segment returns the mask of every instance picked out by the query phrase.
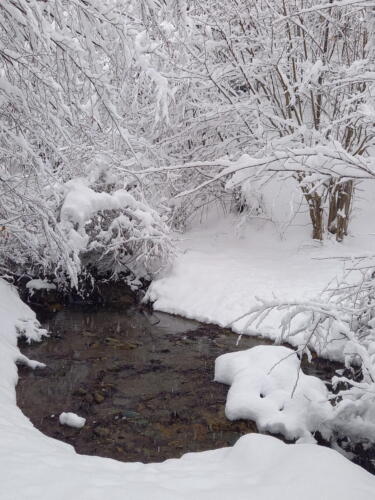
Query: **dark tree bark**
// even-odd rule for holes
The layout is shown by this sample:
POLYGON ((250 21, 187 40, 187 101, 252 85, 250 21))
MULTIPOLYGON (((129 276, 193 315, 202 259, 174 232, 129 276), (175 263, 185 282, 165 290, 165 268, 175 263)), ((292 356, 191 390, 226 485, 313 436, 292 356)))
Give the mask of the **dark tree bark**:
POLYGON ((341 242, 347 234, 350 215, 350 211, 353 192, 353 181, 348 181, 335 185, 331 191, 329 201, 328 229, 331 233, 336 235, 336 241, 341 242))

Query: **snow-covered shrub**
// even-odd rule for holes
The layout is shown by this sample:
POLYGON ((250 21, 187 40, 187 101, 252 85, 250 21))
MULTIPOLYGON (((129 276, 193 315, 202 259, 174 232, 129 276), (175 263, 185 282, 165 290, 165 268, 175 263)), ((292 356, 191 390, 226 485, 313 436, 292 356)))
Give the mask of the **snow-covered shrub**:
POLYGON ((187 88, 180 84, 181 119, 163 141, 168 153, 168 162, 177 167, 168 171, 174 176, 179 166, 195 173, 199 170, 203 177, 191 175, 179 194, 194 199, 200 189, 207 190, 210 185, 232 180, 238 186, 238 173, 243 173, 241 183, 273 174, 282 182, 287 178, 292 179, 304 198, 312 228, 312 238, 322 240, 327 231, 335 234, 337 241, 342 241, 347 234, 355 185, 358 179, 375 177, 373 154, 374 78, 374 12, 371 4, 364 2, 319 2, 312 0, 291 2, 277 1, 226 1, 190 2, 186 16, 189 21, 187 30, 176 31, 185 60, 173 61, 171 68, 173 82, 190 82, 187 88))
POLYGON ((69 254, 69 246, 59 228, 56 216, 59 200, 59 194, 54 189, 58 183, 50 184, 52 178, 50 170, 46 168, 34 169, 35 165, 14 170, 12 174, 4 164, 0 169, 0 176, 3 181, 1 185, 3 191, 0 200, 0 220, 2 224, 0 234, 0 273, 5 275, 11 273, 18 275, 27 274, 31 276, 55 275, 57 280, 66 281, 66 276, 70 276, 74 282, 77 276, 78 270, 76 263, 71 260, 69 254))
MULTIPOLYGON (((308 209, 300 190, 292 178, 281 180, 272 175, 259 179, 249 179, 233 183, 240 186, 233 189, 238 199, 237 206, 241 207, 240 214, 239 229, 241 230, 253 219, 272 223, 280 238, 284 238, 289 227, 295 225, 308 225, 308 209)), ((232 180, 236 181, 236 175, 232 180)))
POLYGON ((135 189, 118 189, 110 192, 94 190, 84 178, 71 179, 64 187, 65 195, 61 208, 59 226, 70 246, 72 259, 82 263, 84 267, 89 266, 96 269, 99 274, 110 274, 113 278, 122 273, 131 274, 137 278, 151 279, 162 269, 169 264, 173 254, 173 245, 168 233, 168 227, 156 211, 140 199, 141 193, 135 189))
MULTIPOLYGON (((72 241, 67 238, 66 230, 58 220, 66 183, 77 177, 90 178, 100 162, 114 177, 114 186, 126 184, 130 169, 146 164, 157 156, 152 146, 166 126, 169 97, 168 81, 160 75, 154 54, 155 44, 144 34, 150 32, 148 24, 157 11, 141 2, 130 1, 90 0, 84 2, 24 0, 0 3, 0 147, 2 152, 0 163, 0 272, 6 274, 55 275, 61 284, 78 283, 82 266, 72 241)), ((117 255, 116 245, 120 232, 128 241, 129 251, 133 253, 132 269, 143 274, 154 272, 164 260, 163 224, 153 211, 142 205, 140 196, 137 214, 132 214, 131 227, 125 228, 123 219, 114 222, 106 238, 101 234, 98 240, 116 264, 126 260, 117 255), (141 211, 149 213, 153 221, 148 224, 141 211)))
MULTIPOLYGON (((316 4, 313 0, 290 2, 245 1, 163 2, 156 0, 103 0, 67 1, 14 0, 0 3, 0 187, 0 254, 4 271, 54 274, 77 283, 80 265, 57 219, 63 201, 66 182, 79 177, 89 178, 99 161, 113 180, 112 193, 128 184, 130 178, 141 180, 143 197, 134 197, 140 202, 144 200, 176 228, 183 229, 195 215, 214 202, 225 210, 233 189, 273 174, 281 184, 289 177, 302 191, 313 224, 315 237, 320 239, 327 228, 341 239, 347 230, 355 178, 375 178, 371 153, 373 145, 373 59, 374 15, 368 3, 349 2, 316 4), (301 18, 304 30, 293 20, 301 18)), ((103 267, 130 265, 117 249, 118 235, 126 230, 120 219, 111 226, 116 214, 107 212, 91 222, 103 267), (111 248, 104 258, 101 246, 111 248)), ((158 268, 156 256, 164 251, 154 246, 137 223, 135 254, 151 252, 147 268, 158 268)), ((160 240, 155 222, 153 240, 160 240)), ((95 193, 102 190, 90 184, 95 193)))
POLYGON ((192 197, 172 198, 169 202, 169 207, 168 220, 171 227, 176 230, 183 232, 195 221, 201 221, 205 220, 206 216, 213 211, 217 213, 226 214, 230 211, 233 198, 230 193, 226 192, 223 186, 211 186, 207 189, 197 192, 192 197))

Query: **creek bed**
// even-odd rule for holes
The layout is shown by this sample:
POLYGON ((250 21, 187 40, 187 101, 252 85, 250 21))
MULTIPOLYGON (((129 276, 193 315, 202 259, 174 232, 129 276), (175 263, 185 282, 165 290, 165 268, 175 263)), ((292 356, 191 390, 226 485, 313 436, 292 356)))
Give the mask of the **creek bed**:
MULTIPOLYGON (((228 386, 213 382, 215 358, 223 353, 245 349, 261 344, 269 344, 267 340, 254 337, 240 337, 229 330, 161 313, 151 313, 141 308, 131 307, 123 311, 100 308, 71 307, 59 311, 48 318, 39 318, 50 333, 49 338, 40 343, 27 344, 21 341, 21 350, 27 356, 47 364, 46 368, 33 370, 20 365, 17 392, 18 404, 35 426, 47 435, 73 445, 78 453, 108 457, 126 461, 158 462, 170 458, 176 458, 187 452, 200 451, 233 445, 241 435, 257 431, 255 423, 248 421, 229 422, 225 417, 224 410, 228 386), (63 411, 71 411, 87 419, 86 425, 80 430, 59 425, 58 416, 63 411)), ((317 359, 310 365, 304 366, 304 371, 328 381, 334 369, 330 363, 317 359)))

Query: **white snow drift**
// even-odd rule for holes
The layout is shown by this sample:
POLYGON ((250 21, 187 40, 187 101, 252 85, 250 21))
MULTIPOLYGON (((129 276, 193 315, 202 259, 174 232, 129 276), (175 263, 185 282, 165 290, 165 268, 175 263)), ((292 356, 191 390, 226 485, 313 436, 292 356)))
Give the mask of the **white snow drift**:
POLYGON ((318 430, 324 434, 325 427, 332 415, 332 407, 328 399, 328 391, 324 383, 316 377, 304 374, 300 368, 300 363, 296 352, 286 347, 280 346, 257 346, 248 350, 224 354, 216 359, 215 368, 215 381, 227 384, 231 386, 228 393, 225 412, 228 419, 232 420, 243 419, 249 419, 256 422, 259 430, 283 435, 290 440, 309 441, 313 440, 311 433, 318 430))

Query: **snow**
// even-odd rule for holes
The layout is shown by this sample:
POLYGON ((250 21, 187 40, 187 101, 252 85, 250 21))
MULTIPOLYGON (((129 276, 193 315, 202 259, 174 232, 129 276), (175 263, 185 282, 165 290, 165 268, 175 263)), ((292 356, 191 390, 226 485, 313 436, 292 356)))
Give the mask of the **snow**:
POLYGON ((29 281, 28 281, 26 285, 26 288, 30 290, 43 290, 41 289, 48 290, 54 290, 56 289, 56 285, 52 283, 50 283, 46 280, 38 279, 33 279, 29 281))
POLYGON ((77 415, 77 414, 70 412, 64 412, 60 414, 59 419, 60 424, 68 426, 79 429, 83 427, 84 427, 85 423, 86 423, 86 419, 77 415))
POLYGON ((215 368, 215 381, 230 385, 225 410, 228 420, 248 419, 256 422, 258 429, 262 432, 280 433, 290 440, 313 441, 311 433, 318 430, 324 435, 323 431, 325 424, 332 416, 332 407, 328 399, 328 391, 324 383, 316 377, 304 374, 300 367, 300 363, 295 351, 289 348, 281 346, 257 346, 247 350, 224 354, 216 359, 215 368))
MULTIPOLYGON (((95 177, 93 172, 93 179, 87 179, 80 177, 69 180, 64 186, 64 200, 61 207, 59 227, 67 242, 74 262, 79 271, 81 264, 81 258, 85 253, 86 267, 89 262, 97 267, 98 271, 104 273, 109 271, 115 275, 123 271, 130 272, 137 278, 145 277, 150 278, 162 268, 167 266, 173 254, 172 243, 168 235, 169 230, 160 215, 146 203, 136 199, 127 189, 117 189, 112 192, 96 191, 89 186, 95 177), (95 228, 89 228, 91 222, 95 228), (111 214, 103 212, 116 212, 111 214)), ((70 273, 73 286, 78 286, 77 269, 70 273)))
POLYGON ((89 187, 87 179, 79 178, 68 181, 65 186, 66 192, 65 199, 61 211, 61 221, 70 221, 77 224, 79 229, 83 228, 87 222, 96 212, 104 210, 113 210, 122 208, 128 205, 133 208, 136 204, 134 198, 125 190, 119 190, 112 194, 104 192, 96 192, 89 187))
POLYGON ((38 330, 35 315, 19 298, 14 288, 0 279, 0 500, 63 500, 67 498, 87 500, 101 500, 106 497, 115 500, 222 500, 255 498, 259 500, 315 500, 321 498, 347 500, 372 500, 375 489, 375 478, 334 451, 329 449, 310 444, 287 445, 273 437, 255 434, 244 435, 233 447, 185 455, 180 459, 172 459, 160 464, 123 463, 99 457, 78 455, 71 446, 48 437, 37 431, 16 405, 15 386, 17 379, 16 361, 28 362, 17 349, 17 325, 23 325, 26 337, 38 340, 46 333, 38 330))
MULTIPOLYGON (((219 219, 209 219, 182 236, 179 245, 180 252, 170 272, 152 282, 145 299, 152 301, 156 310, 179 315, 209 323, 214 323, 224 327, 230 326, 235 332, 243 334, 259 334, 272 339, 278 338, 281 313, 273 312, 265 320, 263 324, 246 325, 246 319, 235 321, 257 304, 257 298, 268 300, 276 299, 287 301, 316 298, 329 282, 343 272, 343 261, 340 257, 375 254, 375 237, 358 233, 355 238, 348 236, 342 244, 329 239, 322 244, 312 241, 309 227, 289 227, 287 237, 280 238, 279 232, 270 223, 259 220, 248 222, 238 231, 238 218, 230 215, 219 219)), ((342 345, 339 351, 331 344, 332 357, 341 357, 342 345)), ((295 345, 301 345, 302 335, 289 340, 295 345)))

